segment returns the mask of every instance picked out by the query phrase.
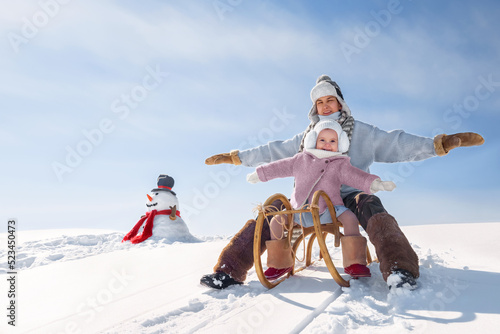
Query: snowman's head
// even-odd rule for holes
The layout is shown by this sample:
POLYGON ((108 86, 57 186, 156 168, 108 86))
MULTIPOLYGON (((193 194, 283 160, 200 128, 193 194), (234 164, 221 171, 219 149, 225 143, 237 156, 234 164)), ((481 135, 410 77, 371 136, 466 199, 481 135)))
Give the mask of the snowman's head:
POLYGON ((170 191, 165 191, 160 190, 156 191, 152 191, 148 196, 146 204, 148 213, 153 210, 161 211, 162 210, 168 210, 175 205, 178 211, 179 209, 179 205, 177 197, 170 191))

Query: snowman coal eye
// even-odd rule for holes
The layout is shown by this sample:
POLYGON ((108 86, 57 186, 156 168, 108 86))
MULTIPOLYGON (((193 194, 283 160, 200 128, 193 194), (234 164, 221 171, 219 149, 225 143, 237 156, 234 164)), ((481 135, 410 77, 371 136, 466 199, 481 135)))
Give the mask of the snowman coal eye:
POLYGON ((155 195, 159 195, 159 193, 155 193, 155 195))

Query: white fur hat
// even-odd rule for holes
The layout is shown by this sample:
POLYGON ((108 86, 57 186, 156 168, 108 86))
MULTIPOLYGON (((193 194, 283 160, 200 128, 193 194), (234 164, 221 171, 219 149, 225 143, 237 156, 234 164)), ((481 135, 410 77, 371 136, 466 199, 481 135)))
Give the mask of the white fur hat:
POLYGON ((304 142, 304 149, 316 149, 316 143, 318 135, 322 130, 327 129, 332 129, 337 133, 338 137, 338 151, 341 153, 347 152, 350 145, 348 137, 346 133, 342 129, 342 128, 338 122, 330 120, 325 120, 317 123, 314 127, 306 136, 304 142))
POLYGON ((335 96, 338 100, 342 100, 341 99, 337 91, 333 85, 326 81, 321 81, 315 85, 311 91, 310 94, 312 102, 314 103, 320 98, 326 96, 335 96))
POLYGON ((344 100, 342 93, 338 84, 334 81, 332 81, 330 77, 326 75, 321 75, 317 80, 315 85, 310 92, 310 96, 313 104, 309 113, 308 117, 312 122, 316 122, 319 120, 317 111, 316 106, 316 102, 320 97, 327 96, 333 96, 337 98, 342 107, 342 110, 346 112, 347 116, 351 116, 351 112, 347 104, 344 100))

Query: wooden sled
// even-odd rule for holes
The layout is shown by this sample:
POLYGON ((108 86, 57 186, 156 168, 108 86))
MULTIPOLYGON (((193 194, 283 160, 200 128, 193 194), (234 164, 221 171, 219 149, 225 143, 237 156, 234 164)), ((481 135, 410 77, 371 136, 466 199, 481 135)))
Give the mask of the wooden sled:
MULTIPOLYGON (((255 228, 253 248, 255 269, 261 283, 266 287, 270 289, 276 286, 292 275, 306 268, 315 262, 311 260, 313 244, 317 239, 320 249, 320 259, 323 258, 326 265, 335 282, 341 286, 345 287, 349 287, 349 282, 343 279, 333 263, 325 241, 328 234, 332 234, 334 238, 334 247, 340 247, 340 239, 343 234, 338 229, 343 226, 336 218, 335 208, 327 194, 323 191, 319 190, 314 193, 311 205, 307 208, 294 210, 291 205, 287 197, 282 194, 276 194, 268 198, 263 207, 263 211, 259 212, 255 228), (262 231, 264 224, 268 224, 269 216, 287 214, 289 225, 285 229, 289 231, 287 237, 289 242, 292 246, 293 254, 296 260, 297 251, 301 243, 310 237, 306 245, 304 242, 305 252, 305 266, 295 268, 295 264, 291 272, 276 280, 270 281, 265 277, 261 259, 261 247, 262 231), (301 226, 294 226, 293 217, 293 213, 304 213, 311 212, 313 217, 314 226, 302 228, 301 226), (320 224, 319 209, 318 203, 320 198, 323 198, 327 205, 333 223, 325 224, 320 224), (277 200, 280 200, 283 204, 281 211, 271 205, 277 200), (299 234, 296 239, 292 236, 299 234)), ((367 246, 367 262, 372 263, 372 257, 367 246)))

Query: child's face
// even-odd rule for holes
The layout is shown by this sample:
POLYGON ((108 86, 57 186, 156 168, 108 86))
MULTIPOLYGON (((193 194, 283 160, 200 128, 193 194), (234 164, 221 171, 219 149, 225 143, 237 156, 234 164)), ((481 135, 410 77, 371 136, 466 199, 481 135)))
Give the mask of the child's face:
POLYGON ((318 135, 318 137, 316 143, 316 149, 319 149, 328 151, 337 152, 338 150, 338 137, 337 132, 331 129, 323 129, 318 135))
POLYGON ((316 107, 319 115, 323 116, 327 116, 339 111, 343 108, 335 96, 325 96, 320 98, 316 101, 316 107))

